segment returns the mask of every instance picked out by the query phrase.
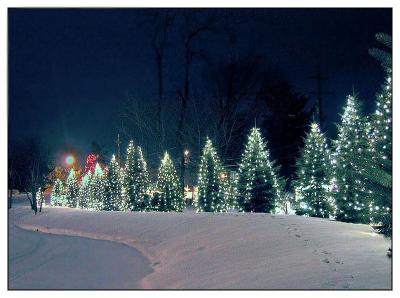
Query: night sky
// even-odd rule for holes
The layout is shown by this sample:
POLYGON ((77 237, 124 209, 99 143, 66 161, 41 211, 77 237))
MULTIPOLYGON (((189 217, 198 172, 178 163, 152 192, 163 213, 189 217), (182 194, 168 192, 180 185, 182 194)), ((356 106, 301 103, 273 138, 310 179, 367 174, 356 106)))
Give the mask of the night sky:
MULTIPOLYGON (((9 9, 9 139, 11 143, 29 136, 39 136, 55 152, 67 145, 74 147, 82 158, 88 153, 92 140, 104 145, 112 152, 119 122, 119 109, 129 93, 150 100, 156 97, 156 71, 151 44, 152 24, 147 21, 146 9, 9 9)), ((367 108, 371 108, 376 93, 383 80, 384 73, 379 64, 368 53, 369 48, 377 46, 374 36, 376 32, 392 33, 392 9, 248 9, 244 10, 209 10, 217 15, 222 24, 228 24, 237 36, 237 54, 264 54, 270 64, 279 65, 296 90, 315 99, 316 82, 308 78, 315 73, 318 60, 322 71, 329 78, 324 84, 324 89, 333 93, 324 97, 327 120, 328 135, 334 137, 334 124, 347 94, 352 93, 353 85, 367 108)), ((180 83, 183 65, 179 48, 171 47, 167 50, 166 81, 166 94, 172 94, 180 83)), ((211 58, 226 55, 225 39, 216 33, 203 39, 202 47, 211 58)), ((179 26, 171 34, 171 43, 179 42, 179 26)), ((199 62, 195 68, 195 75, 202 66, 199 62)), ((167 100, 177 100, 172 95, 167 100)))

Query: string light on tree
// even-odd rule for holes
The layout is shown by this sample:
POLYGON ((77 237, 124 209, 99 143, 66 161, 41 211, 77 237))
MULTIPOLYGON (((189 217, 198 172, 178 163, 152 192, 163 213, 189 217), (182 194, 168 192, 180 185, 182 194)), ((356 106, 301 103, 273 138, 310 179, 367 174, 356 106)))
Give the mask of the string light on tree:
POLYGON ((296 174, 297 178, 295 182, 295 197, 297 206, 297 213, 315 217, 320 217, 327 218, 332 214, 334 203, 330 190, 331 175, 330 154, 325 136, 321 131, 317 122, 312 122, 310 131, 306 136, 305 141, 305 145, 297 162, 297 170, 296 174))
POLYGON ((88 208, 94 210, 104 210, 107 198, 106 194, 107 180, 105 175, 99 164, 97 162, 94 173, 89 181, 89 185, 88 198, 89 196, 88 204, 88 208))
POLYGON ((150 208, 150 195, 149 197, 150 183, 149 174, 147 170, 147 164, 143 156, 141 148, 139 146, 135 148, 133 141, 130 141, 128 145, 126 158, 125 169, 125 185, 126 189, 129 199, 129 206, 130 210, 135 211, 144 211, 150 208))
POLYGON ((258 128, 254 127, 250 132, 241 161, 239 168, 238 193, 238 206, 241 211, 248 212, 273 212, 278 205, 281 195, 281 187, 282 183, 281 178, 277 176, 278 169, 270 159, 267 145, 264 141, 258 128))
POLYGON ((81 186, 78 193, 78 200, 77 207, 82 208, 88 208, 89 206, 90 190, 90 186, 92 175, 92 174, 89 170, 86 175, 84 175, 82 179, 81 186))
POLYGON ((333 193, 336 203, 336 219, 347 222, 352 222, 367 223, 370 221, 369 210, 370 202, 366 194, 368 190, 365 181, 360 175, 365 169, 359 166, 356 161, 356 156, 366 154, 368 149, 367 126, 366 120, 361 116, 361 107, 357 97, 353 96, 348 96, 341 119, 341 123, 338 126, 338 138, 334 141, 335 151, 333 155, 334 165, 333 163, 334 175, 336 179, 337 192, 333 193))
POLYGON ((115 155, 113 155, 108 169, 107 176, 108 181, 107 196, 107 201, 105 205, 105 210, 116 211, 125 209, 125 205, 123 193, 123 176, 119 165, 116 159, 115 155))
POLYGON ((223 183, 221 179, 221 175, 223 170, 222 165, 215 149, 212 144, 211 140, 207 138, 200 162, 200 167, 198 185, 198 196, 195 204, 198 212, 220 212, 228 210, 224 194, 223 183))
POLYGON ((56 179, 56 180, 53 186, 51 197, 51 205, 54 206, 66 206, 64 190, 64 186, 62 181, 60 179, 56 179))
POLYGON ((159 211, 182 211, 184 207, 184 199, 182 191, 180 186, 180 182, 175 168, 173 163, 168 153, 166 152, 161 162, 157 183, 157 199, 155 209, 159 211))
POLYGON ((74 169, 71 169, 68 177, 66 183, 65 194, 65 198, 66 206, 73 208, 77 207, 77 201, 79 188, 79 184, 74 169))

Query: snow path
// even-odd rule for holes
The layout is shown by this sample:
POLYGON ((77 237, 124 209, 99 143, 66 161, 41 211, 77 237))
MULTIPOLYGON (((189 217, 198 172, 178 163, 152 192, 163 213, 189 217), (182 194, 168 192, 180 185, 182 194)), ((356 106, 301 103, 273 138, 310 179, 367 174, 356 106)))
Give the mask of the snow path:
POLYGON ((228 289, 391 289, 391 260, 385 255, 391 241, 373 233, 368 225, 349 224, 321 219, 296 216, 272 215, 267 214, 203 213, 197 214, 192 212, 176 213, 158 213, 102 212, 63 208, 45 208, 42 213, 36 216, 27 208, 17 206, 10 211, 10 220, 22 228, 56 234, 82 236, 90 238, 120 242, 136 248, 152 262, 153 272, 144 277, 137 286, 145 288, 228 289))
POLYGON ((10 223, 9 228, 9 289, 132 289, 139 288, 139 281, 152 271, 147 259, 136 250, 130 247, 113 242, 88 239, 77 237, 44 234, 40 232, 23 230, 10 223))

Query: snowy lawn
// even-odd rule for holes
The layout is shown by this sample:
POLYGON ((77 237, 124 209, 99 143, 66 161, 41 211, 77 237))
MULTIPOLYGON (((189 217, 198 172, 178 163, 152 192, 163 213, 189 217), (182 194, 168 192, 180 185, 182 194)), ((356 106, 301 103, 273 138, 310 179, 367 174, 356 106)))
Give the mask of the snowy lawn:
MULTIPOLYGON (((148 270, 146 262, 134 263, 128 254, 123 256, 132 267, 133 276, 147 275, 139 281, 132 280, 132 284, 126 288, 137 286, 143 288, 164 289, 168 288, 191 289, 347 289, 391 289, 391 260, 385 255, 391 241, 373 233, 369 225, 349 224, 321 219, 296 216, 261 214, 223 213, 195 213, 191 211, 180 213, 157 213, 105 212, 63 208, 44 208, 43 212, 36 216, 25 206, 16 204, 10 212, 10 223, 24 229, 60 235, 78 236, 122 243, 137 249, 149 260, 152 270, 148 270)), ((118 266, 109 266, 108 270, 113 272, 94 272, 94 274, 108 274, 117 276, 118 266)), ((81 245, 82 254, 97 250, 96 246, 81 245)), ((118 246, 109 247, 108 255, 111 261, 115 253, 119 254, 118 246)), ((57 273, 64 277, 66 286, 70 281, 63 272, 57 273)), ((58 270, 56 259, 52 270, 58 270)), ((82 238, 64 238, 77 241, 82 238)), ((11 228, 10 235, 11 240, 14 232, 11 228)), ((37 241, 30 237, 25 241, 37 241)), ((48 287, 53 288, 49 280, 48 287)), ((75 273, 81 274, 84 270, 75 273)))

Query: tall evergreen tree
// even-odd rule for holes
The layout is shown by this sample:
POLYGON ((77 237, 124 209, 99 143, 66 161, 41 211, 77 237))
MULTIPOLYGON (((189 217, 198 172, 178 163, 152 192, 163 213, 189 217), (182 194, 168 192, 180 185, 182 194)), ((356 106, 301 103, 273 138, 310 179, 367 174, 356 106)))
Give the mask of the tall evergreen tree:
POLYGON ((61 180, 57 178, 53 186, 51 197, 51 205, 54 206, 64 206, 66 205, 65 200, 64 190, 64 186, 61 180))
POLYGON ((336 219, 342 221, 349 222, 368 223, 370 220, 369 210, 371 203, 367 195, 368 190, 365 179, 361 177, 365 169, 360 167, 356 161, 355 156, 367 153, 369 144, 366 136, 367 130, 366 120, 361 114, 361 106, 356 96, 348 96, 344 111, 341 117, 341 122, 338 126, 338 138, 334 142, 335 150, 332 161, 334 171, 335 181, 337 189, 334 193, 336 204, 336 219))
POLYGON ((91 171, 88 171, 84 176, 81 183, 81 186, 78 193, 78 200, 77 207, 85 209, 88 208, 89 199, 90 195, 90 186, 92 175, 91 171))
POLYGON ((223 185, 221 179, 222 170, 223 170, 221 162, 211 140, 207 139, 201 158, 198 185, 198 197, 196 201, 196 210, 202 212, 219 212, 226 211, 227 207, 223 190, 223 185))
POLYGON ((303 146, 303 137, 307 129, 313 111, 307 109, 309 98, 296 92, 291 83, 287 80, 282 78, 270 82, 266 82, 258 96, 261 101, 265 103, 266 107, 263 117, 264 119, 261 123, 261 130, 265 131, 265 135, 268 141, 269 150, 272 158, 275 159, 280 166, 279 174, 288 179, 287 188, 295 175, 296 165, 296 161, 300 154, 300 150, 303 146))
POLYGON ((319 217, 328 218, 332 213, 334 204, 329 187, 331 178, 330 151, 328 147, 326 139, 324 135, 321 131, 317 122, 312 122, 311 129, 304 141, 305 145, 297 162, 297 170, 296 174, 297 178, 295 182, 295 197, 297 205, 297 213, 315 217, 319 217))
POLYGON ((267 145, 264 141, 258 128, 252 128, 243 154, 239 168, 238 193, 239 193, 238 202, 239 209, 246 212, 273 212, 279 201, 281 194, 282 181, 278 174, 278 169, 270 159, 267 145))
POLYGON ((372 141, 371 148, 374 158, 372 163, 366 161, 367 169, 369 175, 368 180, 372 194, 374 207, 372 214, 374 223, 378 224, 378 229, 385 234, 391 235, 392 231, 392 94, 391 77, 387 77, 386 82, 377 98, 377 108, 372 120, 372 141))
POLYGON ((161 211, 182 211, 184 208, 184 199, 182 191, 180 184, 179 178, 173 163, 167 152, 166 152, 161 162, 156 188, 159 193, 157 196, 157 206, 153 206, 156 210, 161 211))
POLYGON ((123 203, 123 192, 122 194, 123 186, 123 177, 121 174, 121 170, 119 165, 114 155, 113 154, 110 164, 108 168, 107 177, 108 182, 107 187, 107 200, 105 206, 105 210, 117 211, 124 207, 122 205, 123 203))
POLYGON ((75 174, 75 170, 71 169, 68 177, 66 183, 65 196, 66 206, 73 208, 76 207, 77 203, 78 194, 79 188, 79 184, 77 178, 75 174))

